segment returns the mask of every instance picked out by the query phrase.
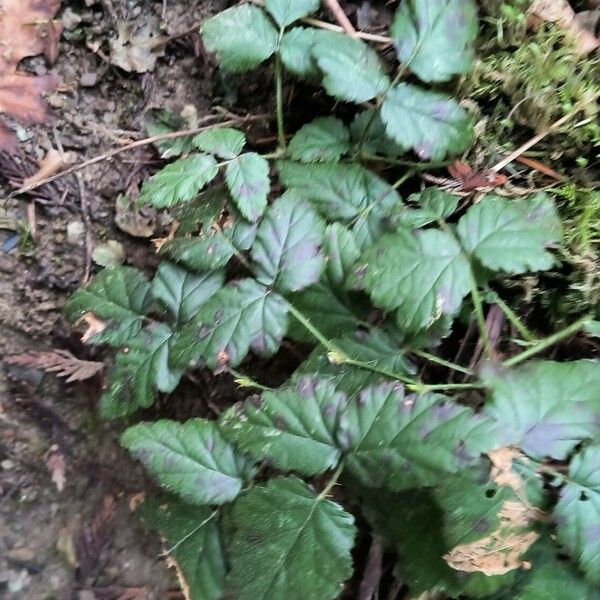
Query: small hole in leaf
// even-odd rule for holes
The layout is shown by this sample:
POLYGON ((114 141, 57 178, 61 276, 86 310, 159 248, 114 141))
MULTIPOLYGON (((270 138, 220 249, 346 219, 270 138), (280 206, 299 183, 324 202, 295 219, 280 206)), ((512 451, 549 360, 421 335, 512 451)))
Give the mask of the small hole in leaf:
POLYGON ((588 501, 589 499, 588 495, 583 491, 582 491, 579 498, 580 501, 588 501))
POLYGON ((496 494, 497 490, 494 488, 488 488, 485 493, 485 496, 488 498, 493 498, 496 494))

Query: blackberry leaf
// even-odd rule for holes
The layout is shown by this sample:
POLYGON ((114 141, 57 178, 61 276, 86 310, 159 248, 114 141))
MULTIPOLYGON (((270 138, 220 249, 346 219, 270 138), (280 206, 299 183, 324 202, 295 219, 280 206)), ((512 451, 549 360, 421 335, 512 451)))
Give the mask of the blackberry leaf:
POLYGON ((265 7, 273 17, 277 24, 283 29, 297 20, 315 12, 319 8, 320 0, 265 0, 265 7))
POLYGON ((243 216, 250 221, 254 222, 263 214, 267 204, 267 196, 270 190, 269 171, 269 164, 263 157, 255 153, 245 153, 232 161, 226 166, 225 177, 230 192, 237 207, 243 216))
POLYGON ((202 132, 193 138, 193 145, 205 152, 216 155, 224 159, 232 159, 238 156, 241 152, 246 142, 245 135, 240 131, 230 128, 214 128, 202 132))
POLYGON ((290 158, 305 163, 335 161, 339 160, 341 156, 349 151, 349 132, 341 120, 333 117, 321 117, 302 127, 294 136, 290 142, 289 147, 290 158))

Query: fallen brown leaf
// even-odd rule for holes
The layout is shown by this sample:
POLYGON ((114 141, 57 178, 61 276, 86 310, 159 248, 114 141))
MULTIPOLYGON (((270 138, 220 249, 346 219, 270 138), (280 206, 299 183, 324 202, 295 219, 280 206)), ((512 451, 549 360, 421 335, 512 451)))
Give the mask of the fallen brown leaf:
POLYGON ((81 338, 81 342, 87 343, 91 337, 98 334, 103 332, 106 329, 107 325, 105 322, 98 318, 91 312, 87 312, 75 323, 75 327, 84 322, 87 328, 83 334, 81 338))
MULTIPOLYGON (((26 123, 45 122, 49 116, 48 107, 40 95, 56 88, 59 79, 52 75, 38 77, 17 72, 19 62, 26 57, 44 54, 50 63, 57 59, 58 51, 58 43, 63 27, 60 22, 53 19, 60 7, 60 0, 0 0, 0 111, 26 123)), ((13 151, 17 146, 17 140, 13 132, 0 122, 0 148, 7 151, 13 151)))
POLYGON ((7 356, 4 361, 9 364, 18 365, 31 368, 37 368, 57 375, 58 377, 65 378, 68 383, 90 379, 103 370, 105 364, 101 362, 81 360, 75 357, 69 352, 65 350, 54 350, 47 352, 27 352, 17 355, 7 356))
POLYGON ((76 158, 75 154, 70 152, 66 153, 62 153, 54 149, 50 149, 42 160, 38 162, 39 170, 33 175, 23 180, 22 187, 27 187, 36 184, 46 178, 51 176, 65 168, 74 162, 76 158))

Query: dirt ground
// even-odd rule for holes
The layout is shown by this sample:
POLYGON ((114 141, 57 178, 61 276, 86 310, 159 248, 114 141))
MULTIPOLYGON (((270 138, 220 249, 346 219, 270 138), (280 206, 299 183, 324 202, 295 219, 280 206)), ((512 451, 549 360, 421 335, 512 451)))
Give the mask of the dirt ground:
MULTIPOLYGON (((166 566, 158 540, 146 530, 129 509, 137 493, 149 487, 140 468, 129 459, 116 442, 119 427, 103 423, 95 417, 95 404, 100 393, 101 377, 78 387, 63 384, 39 370, 5 365, 0 370, 0 598, 27 600, 119 600, 181 598, 174 575, 166 566)), ((224 3, 218 0, 101 0, 63 0, 59 16, 65 25, 58 61, 49 68, 41 57, 24 61, 21 68, 42 75, 48 70, 59 75, 64 84, 49 98, 55 117, 50 125, 20 129, 20 154, 0 154, 0 190, 4 197, 19 181, 36 170, 36 162, 51 148, 73 155, 78 163, 126 142, 145 137, 143 114, 151 108, 169 108, 176 114, 191 104, 202 117, 213 105, 213 67, 203 58, 198 34, 179 35, 192 29, 205 15, 221 9, 224 3), (131 32, 171 39, 157 45, 157 64, 146 73, 128 72, 109 63, 110 43, 125 24, 131 32)), ((152 266, 147 239, 135 238, 114 226, 115 201, 120 193, 133 193, 158 158, 151 146, 121 155, 37 190, 35 200, 30 196, 3 203, 0 215, 18 226, 0 230, 0 358, 27 350, 68 349, 78 357, 101 360, 102 354, 84 347, 60 315, 66 298, 81 282, 90 263, 92 274, 100 267, 90 262, 90 250, 111 239, 122 243, 127 263, 152 266), (36 224, 31 240, 18 223, 36 224)))

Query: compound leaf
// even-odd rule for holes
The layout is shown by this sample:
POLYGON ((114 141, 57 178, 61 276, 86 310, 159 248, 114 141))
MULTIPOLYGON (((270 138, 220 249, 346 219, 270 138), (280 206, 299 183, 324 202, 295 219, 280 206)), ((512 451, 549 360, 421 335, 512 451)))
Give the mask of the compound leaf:
POLYGON ((334 502, 319 497, 305 484, 297 478, 276 478, 261 486, 256 486, 238 499, 233 508, 233 519, 236 527, 231 550, 231 579, 237 600, 252 600, 272 598, 333 600, 341 591, 343 582, 352 574, 351 550, 356 532, 353 517, 334 502))
POLYGON ((387 234, 366 251, 358 263, 357 278, 370 294, 375 305, 388 310, 396 310, 396 322, 403 331, 411 332, 430 327, 444 315, 454 315, 459 309, 463 298, 470 291, 470 266, 457 241, 447 232, 433 229, 415 232, 399 228, 396 234, 387 234))
POLYGON ((543 193, 524 200, 512 201, 493 195, 486 196, 478 203, 470 207, 457 226, 457 232, 465 249, 469 252, 485 267, 493 271, 502 271, 513 274, 520 274, 528 271, 545 270, 553 266, 555 259, 545 248, 558 245, 562 236, 561 225, 554 202, 543 193))
POLYGON ((573 458, 569 467, 568 477, 560 492, 560 497, 554 511, 554 518, 557 523, 557 539, 575 560, 590 582, 600 586, 600 445, 593 445, 584 449, 573 458))
POLYGON ((335 434, 340 412, 346 400, 345 396, 337 391, 330 382, 312 377, 302 377, 292 386, 263 394, 261 398, 257 397, 251 398, 227 412, 221 422, 222 431, 231 442, 258 461, 266 459, 278 469, 284 471, 295 471, 307 476, 320 474, 336 466, 340 458, 340 450, 336 447, 335 434))
POLYGON ((193 138, 193 144, 201 150, 208 153, 216 155, 224 159, 232 159, 238 156, 241 152, 246 142, 245 134, 235 129, 229 128, 214 128, 202 132, 193 138))
POLYGON ((340 33, 328 32, 317 32, 313 46, 313 56, 324 75, 323 85, 328 94, 340 100, 359 103, 368 101, 383 93, 388 89, 390 82, 384 72, 377 53, 362 41, 340 33))
POLYGON ((263 214, 267 204, 267 196, 270 190, 269 171, 269 164, 263 157, 255 153, 245 153, 230 162, 226 167, 225 176, 226 182, 234 201, 242 215, 250 221, 254 222, 263 214))
POLYGON ((172 330, 164 324, 155 323, 140 332, 131 340, 126 348, 116 355, 115 364, 107 383, 107 388, 100 401, 100 412, 103 417, 111 419, 121 417, 136 411, 140 408, 148 408, 153 402, 157 390, 167 393, 172 392, 178 384, 183 371, 169 365, 173 334, 172 330))
POLYGON ((351 400, 341 417, 338 438, 340 444, 347 454, 346 463, 350 471, 365 485, 373 487, 386 487, 397 490, 438 484, 441 475, 462 472, 478 463, 480 451, 485 446, 489 432, 489 422, 479 418, 468 408, 457 404, 443 397, 432 394, 418 395, 405 395, 403 387, 395 381, 365 388, 351 400))
POLYGON ((316 30, 312 28, 295 27, 284 34, 280 46, 280 54, 282 62, 288 71, 296 75, 306 77, 315 77, 319 73, 312 54, 312 47, 316 38, 316 30))
POLYGON ((152 293, 155 299, 166 308, 171 318, 176 325, 182 325, 193 318, 202 304, 206 301, 223 286, 225 275, 222 270, 215 270, 201 274, 195 274, 164 260, 160 265, 152 282, 152 293))
POLYGON ((282 297, 252 279, 245 279, 228 284, 211 297, 207 303, 202 306, 194 321, 183 329, 173 347, 173 363, 184 368, 201 358, 209 367, 222 369, 228 365, 237 366, 251 349, 264 356, 269 356, 277 350, 288 327, 287 304, 282 297))
POLYGON ((252 258, 256 264, 257 280, 266 285, 273 285, 281 291, 298 291, 318 281, 324 266, 324 258, 320 252, 324 231, 324 224, 311 205, 302 199, 298 193, 288 190, 270 206, 258 229, 256 240, 252 248, 252 258))
POLYGON ((341 156, 349 151, 349 132, 342 121, 334 117, 320 117, 302 127, 294 136, 290 142, 288 150, 292 159, 306 163, 335 161, 339 160, 341 156))
POLYGON ((205 21, 201 31, 204 45, 209 52, 216 52, 220 65, 225 71, 234 72, 243 72, 252 69, 270 57, 275 51, 278 41, 278 33, 262 9, 248 4, 243 4, 226 10, 205 21))
POLYGON ((388 92, 381 109, 381 116, 389 136, 405 150, 412 148, 421 159, 441 160, 447 156, 459 154, 469 146, 473 136, 471 119, 466 111, 452 98, 440 93, 422 89, 410 84, 402 83, 388 92))
POLYGON ((283 29, 297 20, 315 12, 319 8, 320 0, 265 0, 265 7, 273 17, 277 24, 283 29))
POLYGON ((218 167, 214 158, 207 154, 198 153, 178 160, 166 166, 152 177, 144 182, 138 199, 139 203, 150 204, 158 208, 170 207, 179 202, 191 201, 204 186, 215 178, 218 173, 218 167))
POLYGON ((71 321, 76 321, 87 313, 91 313, 103 321, 104 329, 90 337, 88 341, 94 344, 109 344, 115 346, 119 346, 126 343, 140 331, 145 313, 151 309, 152 301, 150 290, 150 285, 142 273, 133 268, 120 266, 107 268, 101 271, 87 287, 77 290, 70 298, 65 309, 66 316, 71 321))
POLYGON ((146 499, 137 510, 149 528, 160 531, 166 553, 175 564, 182 589, 186 589, 189 598, 193 600, 219 600, 224 595, 226 568, 225 553, 218 524, 216 512, 207 507, 185 504, 173 497, 162 496, 146 499))
POLYGON ((466 73, 471 66, 473 55, 472 44, 477 35, 478 27, 475 3, 470 0, 409 0, 400 4, 391 27, 391 33, 399 60, 409 66, 410 70, 422 80, 428 82, 446 81, 454 75, 466 73))
POLYGON ((584 440, 594 438, 597 434, 597 423, 600 418, 600 363, 588 359, 563 363, 548 361, 535 361, 514 369, 503 370, 489 367, 482 371, 482 379, 491 393, 484 410, 498 425, 498 435, 502 446, 511 445, 520 447, 527 455, 539 460, 549 457, 559 460, 566 459, 575 446, 584 440))
POLYGON ((193 419, 182 423, 166 420, 160 420, 153 423, 142 423, 129 428, 121 435, 121 442, 136 459, 140 460, 161 486, 178 495, 187 502, 195 505, 223 504, 231 501, 237 497, 244 481, 250 474, 251 470, 246 461, 235 453, 234 449, 224 439, 215 422, 193 419))

